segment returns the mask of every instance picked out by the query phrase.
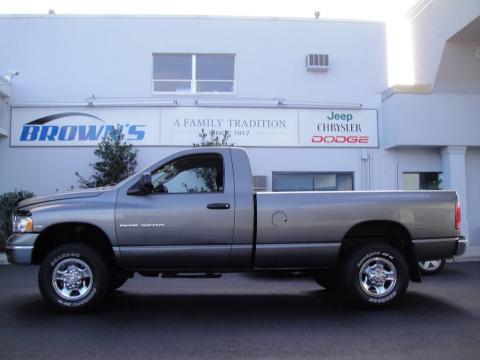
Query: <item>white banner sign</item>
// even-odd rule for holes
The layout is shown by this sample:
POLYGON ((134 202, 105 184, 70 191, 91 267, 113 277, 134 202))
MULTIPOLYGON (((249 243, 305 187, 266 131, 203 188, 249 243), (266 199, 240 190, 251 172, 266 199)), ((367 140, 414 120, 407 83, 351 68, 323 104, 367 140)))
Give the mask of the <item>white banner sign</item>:
POLYGON ((354 110, 317 109, 313 110, 299 110, 299 146, 332 147, 378 147, 377 122, 377 114, 376 110, 354 110))
POLYGON ((275 109, 219 108, 198 108, 192 107, 183 109, 173 108, 162 109, 161 116, 161 144, 168 145, 190 145, 201 142, 199 136, 202 129, 209 134, 212 130, 221 138, 223 133, 227 130, 230 136, 228 142, 236 145, 245 146, 298 146, 298 111, 290 109, 279 110, 275 109))
POLYGON ((230 136, 228 142, 239 146, 296 147, 378 147, 377 110, 299 109, 176 107, 168 108, 140 107, 95 107, 93 108, 13 108, 11 123, 11 146, 94 146, 118 124, 122 127, 126 141, 137 146, 191 146, 202 141, 199 136, 203 129, 208 134, 212 131, 221 138, 226 131, 230 136))

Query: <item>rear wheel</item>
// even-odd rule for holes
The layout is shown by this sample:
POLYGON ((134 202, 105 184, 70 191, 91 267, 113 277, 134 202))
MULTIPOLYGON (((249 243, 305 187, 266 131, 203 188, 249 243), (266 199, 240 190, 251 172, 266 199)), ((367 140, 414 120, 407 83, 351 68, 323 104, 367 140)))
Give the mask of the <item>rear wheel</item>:
POLYGON ((444 267, 446 263, 446 259, 438 259, 436 260, 431 260, 419 262, 419 265, 421 273, 425 275, 433 275, 439 273, 444 267))
POLYGON ((57 247, 48 254, 43 261, 40 267, 38 275, 38 282, 41 294, 47 301, 59 309, 72 311, 89 310, 99 305, 104 298, 108 291, 110 283, 110 272, 105 260, 92 248, 83 244, 76 243, 72 243, 57 247))
POLYGON ((397 301, 405 292, 407 288, 409 280, 409 274, 408 265, 404 257, 399 250, 387 244, 379 243, 364 246, 352 252, 348 257, 344 266, 343 277, 343 282, 344 288, 352 300, 361 305, 371 308, 381 308, 389 305, 397 301))

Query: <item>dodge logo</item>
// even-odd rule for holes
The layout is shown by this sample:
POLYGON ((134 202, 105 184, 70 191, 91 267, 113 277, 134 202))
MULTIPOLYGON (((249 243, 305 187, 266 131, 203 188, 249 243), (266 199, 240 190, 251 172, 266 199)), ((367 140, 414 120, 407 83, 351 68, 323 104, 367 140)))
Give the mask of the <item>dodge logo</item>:
POLYGON ((337 143, 360 144, 368 144, 369 140, 369 136, 360 136, 352 135, 354 136, 349 136, 337 135, 339 136, 331 135, 313 135, 311 141, 313 143, 337 143))

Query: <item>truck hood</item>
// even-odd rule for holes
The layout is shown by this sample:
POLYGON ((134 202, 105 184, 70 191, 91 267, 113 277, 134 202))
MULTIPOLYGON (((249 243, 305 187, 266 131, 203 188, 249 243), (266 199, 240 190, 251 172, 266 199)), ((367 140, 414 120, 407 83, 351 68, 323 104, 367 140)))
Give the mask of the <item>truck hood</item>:
POLYGON ((52 194, 53 195, 47 195, 29 198, 23 200, 18 203, 17 208, 21 208, 42 203, 62 200, 80 198, 96 197, 107 191, 113 189, 113 187, 105 187, 101 188, 95 188, 86 190, 52 194))

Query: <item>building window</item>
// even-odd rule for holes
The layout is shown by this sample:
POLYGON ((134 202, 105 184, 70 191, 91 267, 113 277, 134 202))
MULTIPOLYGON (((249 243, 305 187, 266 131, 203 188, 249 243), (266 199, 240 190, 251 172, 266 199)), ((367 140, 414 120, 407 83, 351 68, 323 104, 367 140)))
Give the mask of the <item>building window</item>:
POLYGON ((234 93, 235 83, 234 74, 235 60, 235 56, 231 54, 153 54, 153 82, 152 84, 154 93, 234 93))
POLYGON ((404 172, 403 175, 403 190, 442 190, 442 173, 438 172, 404 172))
POLYGON ((353 191, 353 173, 281 173, 277 172, 272 174, 272 190, 275 191, 353 191))

